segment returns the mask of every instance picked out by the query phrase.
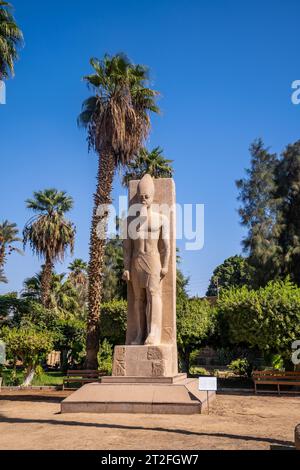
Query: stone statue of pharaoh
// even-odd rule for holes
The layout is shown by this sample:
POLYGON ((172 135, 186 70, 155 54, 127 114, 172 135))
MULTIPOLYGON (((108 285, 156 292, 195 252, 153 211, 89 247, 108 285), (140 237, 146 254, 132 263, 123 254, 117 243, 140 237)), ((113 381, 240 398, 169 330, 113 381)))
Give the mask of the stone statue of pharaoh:
POLYGON ((127 237, 124 241, 124 268, 123 279, 132 283, 133 299, 133 310, 132 314, 134 330, 130 344, 135 345, 157 345, 161 344, 162 320, 162 280, 167 273, 170 255, 169 222, 167 217, 156 209, 153 204, 154 194, 154 183, 150 175, 146 173, 140 181, 137 188, 138 206, 137 216, 128 223, 127 237))

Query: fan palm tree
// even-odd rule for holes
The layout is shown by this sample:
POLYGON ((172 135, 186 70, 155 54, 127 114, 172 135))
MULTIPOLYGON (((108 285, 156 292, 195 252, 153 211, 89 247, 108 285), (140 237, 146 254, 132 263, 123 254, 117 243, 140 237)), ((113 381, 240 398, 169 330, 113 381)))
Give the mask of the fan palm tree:
POLYGON ((22 46, 23 42, 23 35, 16 22, 12 14, 12 6, 5 1, 0 0, 0 79, 7 78, 14 75, 14 64, 18 57, 18 48, 22 46))
POLYGON ((128 186, 130 180, 137 179, 141 179, 146 173, 150 174, 154 178, 168 178, 172 177, 173 173, 173 169, 171 163, 174 161, 166 159, 163 155, 163 151, 160 147, 156 147, 151 151, 149 151, 145 148, 141 148, 134 160, 129 163, 126 170, 123 180, 123 185, 128 186))
POLYGON ((68 277, 69 280, 76 290, 78 295, 78 300, 80 308, 81 314, 82 319, 86 319, 87 310, 88 290, 88 264, 81 259, 77 258, 68 266, 70 273, 68 277))
POLYGON ((89 148, 95 150, 99 157, 98 162, 97 185, 94 201, 90 239, 89 286, 88 299, 89 309, 87 329, 87 347, 86 368, 93 369, 98 367, 97 356, 99 348, 99 321, 104 259, 105 242, 107 229, 108 206, 111 202, 111 194, 114 175, 116 167, 127 165, 142 145, 149 132, 150 126, 149 111, 158 112, 158 108, 155 103, 157 92, 148 87, 148 69, 144 66, 132 64, 124 54, 118 54, 114 56, 105 55, 102 61, 95 59, 91 59, 90 63, 93 68, 93 74, 83 77, 94 93, 83 104, 82 111, 78 119, 79 124, 87 129, 89 148))
POLYGON ((79 258, 77 258, 73 260, 73 261, 68 267, 69 271, 70 271, 69 277, 70 281, 75 285, 73 286, 77 287, 88 284, 87 283, 87 270, 88 266, 86 262, 79 258))
MULTIPOLYGON (((79 308, 78 297, 77 291, 70 281, 70 279, 64 280, 65 274, 52 273, 51 277, 49 301, 48 307, 58 311, 58 313, 64 317, 68 317, 68 313, 72 315, 76 314, 79 308)), ((28 299, 36 301, 41 301, 42 295, 42 273, 39 273, 34 276, 26 279, 23 284, 24 287, 21 296, 24 299, 28 299)))
POLYGON ((44 258, 45 262, 43 266, 41 278, 41 299, 44 306, 48 307, 50 303, 51 283, 51 279, 54 263, 57 261, 63 261, 67 249, 70 248, 71 253, 73 253, 75 233, 75 228, 73 224, 63 216, 73 207, 73 199, 63 191, 59 191, 55 189, 47 189, 43 191, 34 192, 34 198, 26 201, 27 208, 33 210, 36 214, 26 223, 23 233, 25 247, 28 242, 34 254, 44 258))
POLYGON ((19 254, 23 254, 22 250, 12 245, 16 242, 20 242, 23 240, 17 236, 19 232, 15 223, 11 223, 7 220, 0 224, 0 268, 2 271, 2 282, 6 282, 5 279, 3 268, 8 256, 13 252, 18 252, 19 254))

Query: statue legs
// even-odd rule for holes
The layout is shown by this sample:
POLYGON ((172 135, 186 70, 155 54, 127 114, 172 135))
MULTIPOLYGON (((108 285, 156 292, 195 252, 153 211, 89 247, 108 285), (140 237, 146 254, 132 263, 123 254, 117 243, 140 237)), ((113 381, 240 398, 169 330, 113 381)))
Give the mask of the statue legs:
POLYGON ((161 344, 162 308, 161 291, 160 278, 157 274, 151 275, 144 272, 143 273, 132 270, 132 277, 131 279, 134 296, 133 311, 134 334, 132 336, 133 340, 129 344, 136 345, 144 344, 149 345, 161 344))
POLYGON ((147 326, 147 337, 145 343, 147 345, 156 345, 161 343, 162 316, 162 304, 161 293, 160 280, 158 276, 152 275, 149 279, 149 283, 146 288, 147 302, 146 312, 147 326))
POLYGON ((133 276, 132 283, 133 290, 134 294, 133 315, 133 323, 135 326, 135 333, 133 336, 134 339, 131 342, 132 345, 139 345, 143 344, 143 342, 145 335, 145 313, 146 293, 145 289, 141 287, 136 276, 133 276))

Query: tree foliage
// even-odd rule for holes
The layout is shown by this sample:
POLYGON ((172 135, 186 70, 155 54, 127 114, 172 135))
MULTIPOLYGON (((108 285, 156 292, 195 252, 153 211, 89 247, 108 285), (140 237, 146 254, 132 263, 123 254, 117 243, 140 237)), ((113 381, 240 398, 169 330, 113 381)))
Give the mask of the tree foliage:
POLYGON ((244 285, 249 285, 252 279, 253 271, 250 266, 247 259, 241 256, 236 255, 226 259, 221 265, 217 266, 214 271, 210 281, 208 289, 206 293, 207 296, 217 296, 221 289, 226 289, 232 287, 238 287, 244 285))
POLYGON ((105 247, 105 252, 103 276, 103 291, 102 302, 108 302, 116 299, 118 300, 127 298, 127 284, 122 278, 124 268, 123 249, 123 243, 117 234, 117 236, 108 240, 105 247))
POLYGON ((250 289, 245 286, 222 291, 217 304, 217 309, 223 325, 223 329, 227 328, 227 337, 232 344, 245 344, 252 348, 256 348, 266 353, 279 353, 288 359, 291 355, 292 342, 300 338, 300 289, 288 279, 284 281, 270 281, 267 285, 256 290, 250 289))
POLYGON ((115 300, 108 302, 101 305, 100 332, 100 340, 107 339, 110 343, 114 345, 119 344, 125 344, 126 331, 127 321, 127 301, 123 300, 115 300))
POLYGON ((251 157, 250 168, 246 170, 246 177, 236 182, 239 192, 238 198, 241 203, 239 210, 241 224, 248 229, 248 233, 243 242, 244 249, 248 257, 248 262, 255 270, 255 276, 253 276, 253 283, 254 287, 265 285, 267 281, 275 277, 274 257, 276 254, 277 246, 275 236, 276 212, 276 206, 274 198, 274 192, 276 188, 275 175, 275 171, 277 163, 277 155, 269 152, 261 139, 256 139, 250 147, 250 151, 251 157))
POLYGON ((138 153, 130 163, 127 166, 125 174, 123 180, 123 185, 128 186, 130 180, 141 179, 146 173, 151 175, 154 178, 171 178, 173 174, 172 161, 167 159, 163 156, 163 151, 160 147, 156 147, 150 151, 145 148, 141 148, 138 153))
POLYGON ((275 192, 277 207, 277 245, 278 245, 276 265, 281 277, 289 275, 296 284, 300 287, 300 140, 292 144, 287 146, 282 155, 276 168, 275 177, 276 175, 276 192, 275 192))
POLYGON ((33 378, 34 374, 34 369, 42 355, 51 351, 53 347, 53 337, 50 332, 38 330, 32 327, 12 328, 5 326, 0 331, 0 335, 5 343, 8 356, 12 357, 15 360, 20 359, 27 369, 24 385, 29 385, 33 378))
POLYGON ((194 350, 204 345, 205 343, 214 332, 215 328, 215 315, 214 310, 211 306, 208 301, 201 299, 193 298, 195 299, 180 299, 177 303, 177 341, 179 354, 187 372, 189 371, 190 353, 194 350))
POLYGON ((12 6, 8 2, 0 0, 0 80, 14 75, 14 64, 18 57, 18 50, 23 44, 23 34, 18 26, 12 13, 12 6))
POLYGON ((18 229, 16 224, 12 223, 7 220, 0 224, 0 274, 1 274, 0 278, 0 282, 7 282, 4 272, 3 268, 8 256, 15 252, 20 253, 18 254, 23 254, 22 250, 21 250, 13 244, 17 242, 21 242, 22 240, 18 235, 18 229))
POLYGON ((41 300, 45 307, 49 307, 50 297, 50 288, 53 265, 56 261, 63 261, 67 249, 70 248, 71 253, 73 253, 75 233, 75 226, 63 216, 73 207, 73 199, 63 191, 62 192, 52 188, 42 191, 34 192, 34 198, 26 201, 27 207, 37 214, 31 218, 27 223, 23 231, 24 243, 24 247, 28 242, 34 254, 45 259, 41 277, 41 300))

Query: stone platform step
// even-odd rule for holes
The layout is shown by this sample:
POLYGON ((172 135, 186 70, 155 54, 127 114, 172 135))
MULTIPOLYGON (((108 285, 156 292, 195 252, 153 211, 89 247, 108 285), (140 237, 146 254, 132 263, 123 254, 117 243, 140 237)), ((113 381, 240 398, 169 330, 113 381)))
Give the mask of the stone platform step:
POLYGON ((125 384, 135 383, 136 384, 149 384, 147 383, 154 384, 172 384, 181 382, 187 379, 187 374, 183 373, 178 374, 178 375, 170 377, 152 377, 140 376, 142 377, 134 376, 105 376, 101 377, 101 383, 104 384, 120 383, 125 384))
MULTIPOLYGON (((184 379, 176 383, 140 383, 123 383, 118 382, 112 383, 94 383, 85 385, 61 402, 61 413, 76 413, 80 412, 89 413, 142 413, 165 414, 200 414, 207 406, 207 393, 198 390, 198 379, 184 379)), ((211 403, 215 397, 215 392, 210 392, 209 397, 211 403)))

